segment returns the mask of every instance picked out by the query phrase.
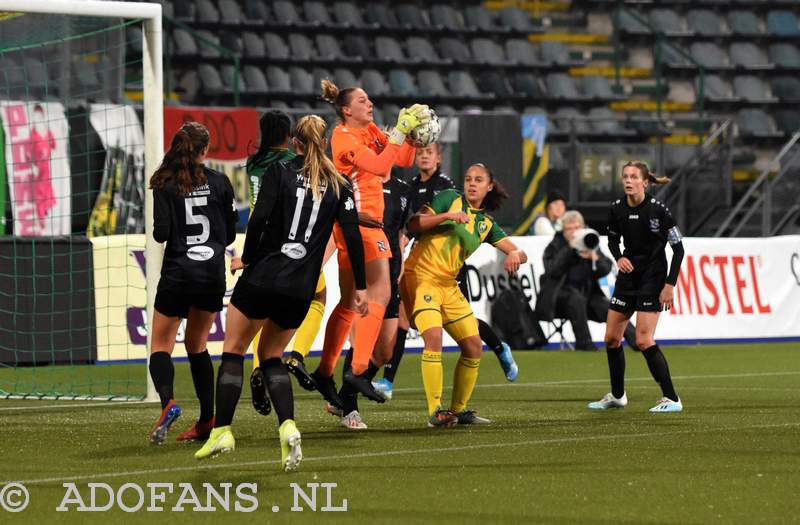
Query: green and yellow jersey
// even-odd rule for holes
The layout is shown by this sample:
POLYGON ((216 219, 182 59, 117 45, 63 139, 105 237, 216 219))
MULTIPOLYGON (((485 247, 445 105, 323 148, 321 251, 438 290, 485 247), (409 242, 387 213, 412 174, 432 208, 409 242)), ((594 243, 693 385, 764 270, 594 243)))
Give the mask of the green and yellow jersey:
POLYGON ((261 184, 261 179, 267 167, 274 162, 282 162, 291 160, 296 157, 295 153, 286 148, 270 148, 264 156, 260 158, 254 158, 248 159, 246 169, 248 184, 249 194, 250 212, 252 213, 261 184))
POLYGON ((421 233, 405 263, 406 271, 414 271, 419 277, 440 280, 454 280, 467 258, 484 242, 495 245, 508 236, 483 209, 474 209, 469 206, 467 200, 455 190, 450 189, 439 192, 428 206, 435 214, 462 211, 469 216, 469 222, 465 224, 458 224, 449 219, 432 229, 421 233))

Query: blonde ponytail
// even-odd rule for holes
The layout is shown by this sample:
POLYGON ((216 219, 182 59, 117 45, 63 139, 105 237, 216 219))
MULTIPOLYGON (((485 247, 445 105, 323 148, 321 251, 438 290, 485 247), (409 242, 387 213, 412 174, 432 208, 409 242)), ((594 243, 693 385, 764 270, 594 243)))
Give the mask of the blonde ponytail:
POLYGON ((303 173, 310 185, 315 199, 319 200, 326 187, 332 186, 338 199, 340 195, 340 187, 348 183, 346 178, 339 173, 331 160, 325 153, 324 135, 326 126, 325 121, 317 115, 309 115, 300 119, 295 126, 294 138, 299 142, 303 150, 304 158, 303 173))

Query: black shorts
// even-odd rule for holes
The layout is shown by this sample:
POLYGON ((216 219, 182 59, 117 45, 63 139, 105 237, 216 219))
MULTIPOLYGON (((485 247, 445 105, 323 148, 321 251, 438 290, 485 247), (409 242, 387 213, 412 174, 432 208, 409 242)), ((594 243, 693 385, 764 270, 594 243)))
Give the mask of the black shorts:
POLYGON ((628 315, 632 315, 635 311, 648 312, 660 312, 662 309, 658 294, 615 294, 611 299, 609 309, 628 315))
POLYGON ((224 292, 207 294, 190 293, 189 294, 167 289, 161 289, 157 291, 154 306, 155 310, 168 317, 174 317, 187 318, 191 307, 208 312, 218 312, 222 310, 224 292))
POLYGON ((399 307, 401 299, 400 297, 398 280, 400 276, 400 270, 402 265, 402 261, 395 257, 390 258, 390 281, 391 293, 389 302, 386 307, 383 319, 394 319, 399 317, 399 307))
POLYGON ((296 329, 301 325, 308 311, 311 301, 272 292, 253 285, 240 277, 235 287, 229 302, 250 319, 264 320, 268 318, 284 329, 296 329))

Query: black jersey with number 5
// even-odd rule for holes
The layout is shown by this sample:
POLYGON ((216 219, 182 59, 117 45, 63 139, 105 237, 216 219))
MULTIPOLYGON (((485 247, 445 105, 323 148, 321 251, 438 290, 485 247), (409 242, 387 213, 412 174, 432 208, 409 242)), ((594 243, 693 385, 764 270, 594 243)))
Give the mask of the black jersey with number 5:
MULTIPOLYGON (((352 191, 347 184, 341 184, 338 198, 333 187, 320 188, 321 198, 316 200, 302 171, 304 158, 300 156, 290 160, 272 163, 262 177, 260 190, 248 225, 242 260, 246 266, 241 278, 266 291, 309 300, 314 294, 326 246, 331 234, 334 221, 338 221, 348 237, 355 237, 359 248, 362 241, 358 232, 358 218, 352 191)), ((365 287, 363 280, 363 247, 360 253, 360 264, 354 263, 354 272, 361 272, 356 278, 356 284, 365 287)))
POLYGON ((194 293, 220 293, 226 290, 225 271, 225 248, 235 240, 238 215, 235 205, 233 187, 226 176, 208 168, 203 168, 208 183, 195 187, 189 195, 179 194, 174 183, 169 181, 161 188, 154 188, 154 225, 153 236, 157 242, 167 242, 163 259, 159 288, 194 293))
POLYGON ((665 247, 668 242, 674 246, 681 243, 681 235, 668 208, 649 194, 645 194, 644 200, 638 205, 634 207, 629 206, 626 197, 616 200, 610 207, 608 223, 608 237, 610 250, 617 260, 622 256, 630 260, 634 268, 632 273, 618 273, 614 294, 659 294, 665 283, 674 284, 677 278, 678 268, 673 268, 668 277, 665 247), (621 238, 624 243, 624 252, 620 254, 619 245, 621 238))

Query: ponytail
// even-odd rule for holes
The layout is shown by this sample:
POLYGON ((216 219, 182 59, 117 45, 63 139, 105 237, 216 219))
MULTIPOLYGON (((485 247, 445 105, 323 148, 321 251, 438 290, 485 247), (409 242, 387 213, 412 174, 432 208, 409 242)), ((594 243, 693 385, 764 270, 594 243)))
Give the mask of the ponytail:
POLYGON ((484 198, 483 203, 483 207, 488 211, 495 211, 500 208, 503 201, 509 197, 507 190, 504 187, 495 177, 491 169, 482 163, 476 163, 467 168, 477 167, 483 169, 489 178, 493 185, 493 187, 484 198))
POLYGON ((642 178, 652 184, 661 185, 669 183, 671 179, 664 176, 656 176, 655 170, 651 170, 644 161, 636 160, 632 160, 625 164, 622 169, 629 167, 634 167, 639 169, 642 178))
POLYGON ((342 108, 349 105, 351 94, 358 88, 351 87, 340 90, 333 82, 327 79, 323 79, 320 84, 321 84, 322 93, 321 98, 334 106, 334 110, 341 121, 344 122, 345 118, 342 108))
POLYGON ((168 181, 172 180, 175 184, 179 194, 186 195, 192 192, 193 188, 207 183, 207 178, 203 170, 203 164, 196 161, 208 146, 210 140, 208 131, 202 124, 195 122, 186 122, 174 136, 161 164, 150 179, 150 187, 162 189, 168 181))
POLYGON ((324 135, 326 126, 325 121, 317 115, 309 115, 300 119, 295 126, 294 137, 303 150, 304 162, 302 170, 312 190, 315 199, 320 199, 322 194, 328 186, 333 186, 337 199, 340 195, 340 186, 347 184, 347 180, 337 171, 332 161, 325 153, 324 135))
POLYGON ((267 155, 270 150, 281 146, 287 142, 291 132, 291 118, 285 113, 278 110, 271 110, 264 113, 259 120, 260 135, 261 135, 259 146, 257 151, 247 159, 246 168, 249 172, 250 168, 260 163, 267 155))

